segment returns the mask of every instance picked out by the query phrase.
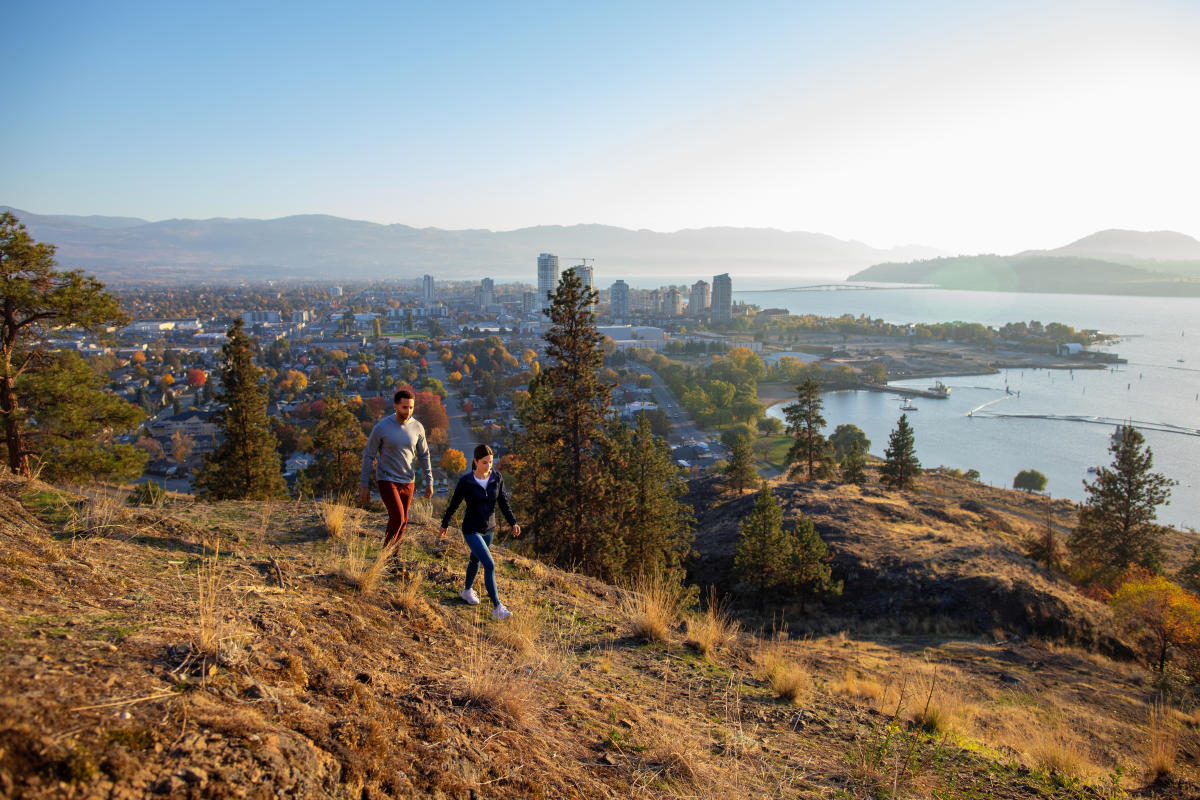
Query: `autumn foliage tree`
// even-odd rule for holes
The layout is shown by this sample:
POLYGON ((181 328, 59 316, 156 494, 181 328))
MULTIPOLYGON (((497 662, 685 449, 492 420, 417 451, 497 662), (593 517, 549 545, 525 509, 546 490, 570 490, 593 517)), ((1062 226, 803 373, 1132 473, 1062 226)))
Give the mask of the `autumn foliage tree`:
POLYGON ((1152 666, 1160 673, 1164 670, 1172 652, 1178 650, 1193 653, 1200 647, 1200 599, 1163 577, 1144 574, 1133 577, 1119 587, 1110 600, 1114 618, 1125 631, 1137 638, 1142 645, 1152 666))
POLYGON ((440 461, 439 465, 448 476, 456 476, 465 471, 467 465, 465 455, 459 450, 452 448, 447 448, 440 461))

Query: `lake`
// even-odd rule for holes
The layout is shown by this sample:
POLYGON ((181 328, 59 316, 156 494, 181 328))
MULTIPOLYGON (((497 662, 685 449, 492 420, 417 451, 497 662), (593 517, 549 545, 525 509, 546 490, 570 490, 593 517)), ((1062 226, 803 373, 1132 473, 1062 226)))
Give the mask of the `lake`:
MULTIPOLYGON (((1047 475, 1050 495, 1083 501, 1088 467, 1110 463, 1109 438, 1117 424, 1128 421, 1140 429, 1153 451, 1155 470, 1179 481, 1168 505, 1159 509, 1159 520, 1177 526, 1200 527, 1200 498, 1195 488, 1200 481, 1200 355, 1192 342, 1200 342, 1200 298, 1153 298, 1088 295, 1000 293, 905 288, 895 289, 801 291, 791 290, 734 291, 736 299, 797 314, 832 316, 863 314, 895 323, 965 321, 997 327, 1012 321, 1062 322, 1077 328, 1094 328, 1121 337, 1116 344, 1106 347, 1130 362, 1107 370, 1009 370, 986 376, 940 377, 952 390, 947 400, 915 399, 916 411, 908 412, 921 465, 979 469, 983 482, 1007 487, 1021 469, 1035 469, 1047 475)), ((824 394, 826 435, 843 422, 858 425, 872 442, 871 453, 881 456, 901 412, 899 397, 859 390, 824 394)), ((899 386, 929 387, 935 378, 894 382, 899 386)), ((781 405, 770 412, 781 417, 781 405)))

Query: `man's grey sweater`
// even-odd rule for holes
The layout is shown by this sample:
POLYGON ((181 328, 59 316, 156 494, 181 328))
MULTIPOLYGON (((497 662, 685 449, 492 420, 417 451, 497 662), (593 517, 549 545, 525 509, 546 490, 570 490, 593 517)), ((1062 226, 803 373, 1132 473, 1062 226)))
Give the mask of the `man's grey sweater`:
POLYGON ((427 485, 431 487, 433 478, 430 455, 423 426, 412 416, 402 425, 393 414, 389 414, 374 426, 364 450, 361 475, 361 485, 365 487, 369 485, 372 460, 376 461, 376 479, 402 484, 415 482, 414 459, 420 459, 427 485))

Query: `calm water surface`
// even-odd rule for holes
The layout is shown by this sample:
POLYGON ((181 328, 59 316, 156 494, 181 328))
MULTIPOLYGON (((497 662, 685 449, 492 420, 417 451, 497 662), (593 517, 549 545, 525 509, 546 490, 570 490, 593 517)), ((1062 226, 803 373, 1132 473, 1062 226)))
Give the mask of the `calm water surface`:
MULTIPOLYGON (((960 321, 977 322, 996 327, 1014 321, 1061 322, 1079 328, 1096 328, 1122 337, 1109 349, 1130 361, 1111 370, 1010 370, 986 376, 941 377, 953 390, 948 400, 915 399, 917 410, 908 413, 922 465, 979 469, 985 482, 1008 487, 1019 470, 1031 468, 1047 474, 1049 494, 1082 501, 1089 466, 1109 463, 1108 441, 1116 423, 1129 420, 1139 427, 1153 451, 1156 470, 1178 480, 1169 505, 1159 509, 1160 522, 1200 528, 1200 349, 1200 298, 1139 298, 1081 295, 997 293, 918 289, 861 291, 735 291, 737 299, 798 314, 861 314, 895 323, 960 321)), ((881 456, 901 411, 896 396, 860 391, 826 393, 824 397, 827 434, 842 422, 860 426, 872 442, 871 452, 881 456)), ((928 387, 932 379, 895 382, 903 386, 928 387)), ((778 405, 770 413, 781 417, 778 405)))

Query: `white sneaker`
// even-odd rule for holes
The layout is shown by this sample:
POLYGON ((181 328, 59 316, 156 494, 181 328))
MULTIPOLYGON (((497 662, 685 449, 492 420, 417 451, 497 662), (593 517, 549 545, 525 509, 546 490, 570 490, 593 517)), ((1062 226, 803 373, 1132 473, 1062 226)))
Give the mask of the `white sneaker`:
POLYGON ((480 599, 477 594, 473 589, 469 588, 460 593, 460 598, 466 603, 470 605, 476 605, 480 603, 480 599))
POLYGON ((503 620, 511 617, 511 612, 502 604, 496 606, 493 611, 492 616, 494 620, 503 620))

